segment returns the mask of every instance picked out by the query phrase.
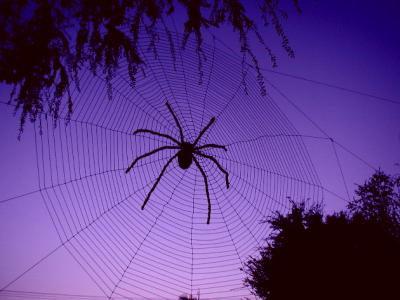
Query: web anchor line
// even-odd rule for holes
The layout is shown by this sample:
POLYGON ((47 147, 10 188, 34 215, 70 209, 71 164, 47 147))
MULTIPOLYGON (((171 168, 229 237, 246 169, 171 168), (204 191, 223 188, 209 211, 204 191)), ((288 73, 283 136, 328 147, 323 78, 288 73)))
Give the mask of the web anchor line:
POLYGON ((374 169, 376 170, 371 164, 362 159, 357 155, 352 152, 342 145, 338 143, 330 136, 314 121, 297 105, 286 95, 279 89, 273 84, 270 81, 266 80, 281 96, 285 99, 298 111, 312 124, 323 134, 325 135, 325 137, 331 141, 334 152, 337 162, 341 175, 346 192, 348 200, 349 202, 350 200, 350 195, 345 178, 344 174, 343 169, 340 162, 335 145, 336 144, 338 145, 346 151, 353 155, 355 157, 369 167, 374 169))
MULTIPOLYGON (((303 81, 315 84, 324 86, 330 88, 339 90, 355 94, 373 99, 382 101, 387 102, 393 104, 400 105, 400 101, 389 98, 371 94, 366 92, 337 85, 313 79, 307 78, 303 76, 296 75, 278 71, 263 67, 260 67, 261 70, 274 74, 287 77, 294 79, 303 81)), ((217 37, 207 29, 207 32, 212 36, 214 40, 216 40, 227 49, 229 50, 232 56, 238 59, 241 59, 237 52, 235 51, 221 39, 217 37)), ((254 67, 251 63, 246 63, 249 67, 253 69, 254 67)))
MULTIPOLYGON (((107 213, 124 202, 133 195, 130 195, 130 196, 124 199, 110 208, 95 219, 90 223, 83 228, 82 228, 71 237, 63 242, 45 255, 20 274, 13 279, 0 289, 0 294, 4 291, 11 285, 17 281, 30 271, 35 268, 41 263, 51 256, 51 255, 55 253, 61 248, 74 239, 81 233, 92 225, 101 218, 107 213)), ((140 188, 144 190, 145 187, 140 188)))

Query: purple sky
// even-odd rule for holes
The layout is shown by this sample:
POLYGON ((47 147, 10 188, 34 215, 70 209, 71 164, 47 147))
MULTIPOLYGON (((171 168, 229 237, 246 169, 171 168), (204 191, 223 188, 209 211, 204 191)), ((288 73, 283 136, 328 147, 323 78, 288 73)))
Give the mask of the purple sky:
MULTIPOLYGON (((279 41, 270 32, 272 46, 278 55, 278 67, 275 71, 307 78, 374 95, 400 102, 400 63, 399 6, 395 1, 307 1, 302 5, 303 13, 297 16, 292 8, 285 28, 296 55, 295 59, 288 59, 279 47, 279 41)), ((398 173, 400 160, 400 105, 377 99, 265 71, 264 76, 285 95, 337 143, 335 149, 329 139, 303 138, 323 187, 337 195, 325 191, 323 195, 326 212, 344 208, 348 198, 334 150, 336 149, 347 187, 351 198, 356 183, 363 183, 374 171, 339 145, 343 146, 373 166, 389 173, 398 173)), ((256 231, 255 240, 264 238, 266 231, 250 221, 239 222, 240 217, 252 218, 252 210, 246 211, 238 195, 242 193, 258 199, 254 189, 246 190, 241 179, 257 180, 263 176, 252 169, 240 168, 234 169, 232 160, 243 158, 242 162, 256 162, 259 158, 258 148, 241 148, 232 146, 227 158, 221 155, 222 164, 231 168, 232 173, 240 173, 238 177, 232 174, 232 184, 237 183, 237 189, 226 192, 233 204, 230 215, 224 215, 215 201, 213 205, 215 213, 210 226, 205 225, 205 197, 200 175, 192 169, 184 176, 175 168, 144 211, 138 209, 146 193, 141 192, 129 208, 132 218, 117 215, 109 223, 127 218, 128 225, 141 227, 138 232, 139 236, 149 233, 139 257, 132 262, 132 271, 146 270, 143 279, 152 274, 141 264, 161 255, 157 250, 170 235, 163 236, 164 231, 180 236, 189 231, 184 225, 195 219, 194 249, 197 254, 194 264, 193 293, 200 288, 206 300, 207 284, 212 285, 201 272, 216 267, 214 254, 207 255, 203 247, 212 236, 223 242, 233 240, 233 247, 224 246, 227 252, 249 254, 245 241, 240 241, 246 232, 236 228, 248 226, 256 231), (146 231, 166 200, 162 196, 169 197, 178 179, 182 180, 178 186, 175 199, 166 205, 166 217, 151 231, 146 231), (195 213, 192 219, 192 202, 191 197, 195 202, 195 213), (175 232, 172 225, 175 220, 178 228, 175 232)), ((45 206, 62 194, 51 188, 49 193, 35 193, 0 204, 0 287, 2 287, 61 243, 45 206)), ((0 109, 0 119, 2 123, 0 157, 2 173, 0 182, 1 200, 37 190, 39 185, 34 130, 31 124, 26 127, 21 141, 16 141, 18 119, 12 115, 12 108, 2 105, 0 109)), ((275 89, 267 85, 272 100, 265 101, 257 116, 253 106, 234 104, 217 120, 209 141, 237 142, 249 137, 255 138, 262 133, 274 133, 274 127, 266 121, 261 129, 257 124, 264 112, 267 120, 275 120, 275 108, 267 106, 273 101, 302 135, 327 137, 275 89), (245 121, 255 127, 241 128, 245 121), (254 113, 254 119, 245 117, 254 113)), ((93 295, 104 295, 65 249, 61 248, 7 289, 16 290, 93 295)), ((173 127, 165 124, 164 119, 171 121, 161 99, 170 94, 179 96, 183 91, 179 77, 171 76, 170 83, 161 82, 161 89, 154 82, 154 90, 145 90, 145 85, 137 87, 148 94, 155 93, 153 105, 157 108, 158 113, 143 104, 143 113, 133 113, 144 118, 125 127, 119 123, 126 108, 120 98, 114 99, 117 117, 105 107, 92 106, 93 111, 98 108, 114 121, 103 126, 133 129, 143 126, 176 134, 173 127), (153 122, 147 117, 160 118, 153 122)), ((176 100, 177 113, 191 137, 196 135, 199 126, 218 113, 225 102, 206 100, 207 108, 205 114, 191 117, 187 112, 196 113, 196 87, 188 85, 187 90, 194 98, 192 105, 176 100)), ((140 143, 140 149, 134 148, 130 140, 111 136, 99 139, 99 144, 108 147, 107 153, 122 152, 125 156, 102 161, 105 169, 125 165, 136 151, 149 151, 151 147, 144 138, 136 137, 135 141, 140 143)), ((209 100, 219 95, 223 98, 230 94, 233 87, 225 77, 234 74, 238 66, 225 66, 228 69, 214 70, 215 78, 210 88, 209 100)), ((53 158, 45 160, 39 170, 42 187, 63 181, 54 170, 53 158)), ((188 291, 189 282, 175 282, 176 286, 163 282, 167 287, 155 295, 179 295, 188 291)), ((208 298, 237 295, 247 295, 248 291, 224 286, 218 290, 210 288, 208 298)), ((95 159, 103 157, 101 152, 94 154, 93 165, 89 157, 96 147, 88 143, 88 166, 81 164, 76 172, 96 171, 95 159)), ((273 154, 275 149, 282 149, 283 156, 291 152, 290 143, 264 144, 273 154)), ((139 284, 130 288, 130 294, 156 298, 139 284)), ((82 101, 76 107, 76 119, 88 120, 87 109, 82 101)), ((230 204, 221 185, 213 189, 211 194, 220 196, 221 205, 230 204)), ((237 45, 231 36, 219 33, 217 37, 230 46, 237 45)), ((134 186, 147 183, 148 179, 141 178, 126 184, 128 191, 134 186)), ((294 185, 289 187, 301 196, 314 192, 294 185)), ((229 275, 238 279, 236 272, 229 269, 220 276, 229 281, 229 275)), ((74 143, 62 138, 53 150, 74 143)), ((185 270, 170 271, 176 278, 188 276, 185 270)), ((101 195, 106 192, 103 184, 97 183, 101 188, 93 200, 103 199, 101 195)), ((2 86, 0 93, 3 102, 8 99, 7 88, 2 86)), ((113 178, 116 191, 120 188, 121 174, 113 178)), ((273 188, 275 198, 286 198, 278 193, 284 187, 273 188)), ((217 39, 215 47, 219 50, 228 51, 217 39)), ((228 265, 237 270, 241 265, 235 256, 236 262, 228 265)), ((268 60, 260 59, 261 65, 270 70, 268 60)), ((222 182, 218 174, 212 172, 216 184, 222 182)), ((189 240, 176 244, 183 249, 188 246, 189 240)), ((177 266, 185 265, 190 259, 175 262, 177 266)), ((168 264, 173 264, 173 258, 161 257, 168 264)), ((70 192, 79 191, 82 187, 71 187, 70 192)), ((81 132, 71 134, 86 139, 81 132)), ((161 165, 156 162, 155 167, 154 176, 161 165)), ((287 169, 273 162, 272 167, 287 169)), ((104 91, 100 91, 96 98, 104 97, 104 91)), ((260 169, 268 169, 261 160, 260 169)), ((90 250, 90 246, 84 246, 82 252, 90 250)), ((125 92, 135 100, 137 95, 125 92)), ((225 57, 216 62, 223 65, 225 57)), ((93 117, 94 124, 102 118, 93 117)), ((173 247, 166 242, 165 250, 173 247)), ((210 175, 213 169, 206 165, 210 175)), ((87 237, 95 240, 97 235, 87 237)), ((74 178, 72 173, 65 178, 74 178)), ((92 94, 87 87, 88 97, 92 94)), ((186 62, 184 68, 190 68, 186 62)))

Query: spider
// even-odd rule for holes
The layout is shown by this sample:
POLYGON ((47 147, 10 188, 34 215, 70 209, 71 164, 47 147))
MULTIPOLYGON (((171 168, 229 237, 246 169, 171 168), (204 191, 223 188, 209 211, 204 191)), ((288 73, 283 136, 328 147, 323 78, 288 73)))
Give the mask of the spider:
POLYGON ((163 150, 172 149, 178 150, 178 152, 171 157, 164 166, 156 181, 147 195, 141 208, 143 210, 149 200, 151 195, 156 188, 167 168, 174 159, 177 158, 179 167, 184 170, 188 169, 192 164, 193 161, 200 171, 204 180, 206 193, 208 204, 208 213, 207 224, 210 224, 211 208, 211 204, 208 183, 207 176, 196 157, 199 156, 211 160, 225 176, 226 186, 229 189, 229 177, 228 173, 213 156, 205 154, 201 150, 209 148, 215 148, 227 151, 227 147, 220 145, 211 143, 198 146, 199 141, 204 134, 211 126, 215 121, 215 117, 212 117, 208 124, 203 128, 193 143, 188 142, 185 138, 179 121, 167 100, 166 105, 174 120, 180 132, 180 141, 170 135, 147 129, 138 129, 132 134, 145 133, 154 135, 168 139, 172 141, 177 145, 173 146, 163 146, 137 157, 126 170, 125 173, 130 172, 137 162, 142 159, 163 150))

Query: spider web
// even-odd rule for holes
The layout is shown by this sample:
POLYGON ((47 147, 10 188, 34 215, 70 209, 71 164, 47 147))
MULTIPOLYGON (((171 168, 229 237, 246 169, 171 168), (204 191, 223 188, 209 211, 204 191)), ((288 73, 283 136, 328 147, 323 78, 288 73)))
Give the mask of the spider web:
POLYGON ((183 293, 197 294, 206 299, 238 299, 252 296, 243 283, 244 274, 240 269, 250 255, 257 255, 259 247, 263 245, 271 229, 263 221, 276 211, 285 212, 289 206, 289 197, 295 200, 313 199, 317 201, 322 199, 322 188, 300 135, 270 97, 261 95, 255 72, 216 47, 214 43, 203 45, 203 53, 197 52, 195 41, 189 40, 185 49, 181 49, 182 40, 180 34, 160 34, 157 45, 141 48, 144 59, 144 68, 137 73, 136 85, 132 88, 125 66, 121 65, 113 80, 112 100, 108 99, 109 90, 101 75, 93 77, 90 71, 83 69, 80 75, 80 90, 71 91, 74 102, 74 114, 67 127, 62 116, 55 127, 51 121, 42 116, 35 130, 37 162, 41 194, 63 246, 109 299, 117 298, 136 299, 176 298, 183 293), (171 163, 143 211, 140 207, 166 162, 176 151, 165 150, 139 161, 128 175, 124 171, 136 157, 161 146, 172 145, 168 139, 144 134, 131 135, 136 129, 143 128, 161 132, 179 138, 179 131, 165 105, 169 101, 183 128, 185 138, 192 143, 211 117, 216 116, 216 121, 198 144, 215 143, 227 146, 228 152, 218 149, 206 149, 205 153, 214 156, 229 173, 230 188, 226 189, 224 176, 210 160, 197 157, 208 178, 211 203, 211 224, 207 225, 207 198, 203 178, 194 164, 187 170, 180 169, 176 160, 171 163), (200 57, 201 69, 197 68, 200 57))

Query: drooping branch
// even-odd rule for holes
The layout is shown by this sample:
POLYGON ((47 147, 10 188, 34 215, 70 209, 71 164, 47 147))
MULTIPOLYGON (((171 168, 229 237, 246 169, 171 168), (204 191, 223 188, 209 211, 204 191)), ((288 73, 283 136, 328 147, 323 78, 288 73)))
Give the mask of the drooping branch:
MULTIPOLYGON (((181 6, 187 15, 183 25, 183 46, 193 34, 195 40, 199 74, 201 83, 202 65, 205 58, 202 50, 203 32, 206 28, 218 28, 225 24, 232 28, 237 33, 244 59, 249 58, 257 73, 257 78, 262 94, 266 92, 258 61, 249 42, 249 35, 254 33, 256 42, 261 44, 271 58, 272 66, 276 66, 276 58, 263 39, 256 24, 256 16, 250 16, 246 10, 244 0, 111 0, 105 1, 21 0, 5 0, 0 2, 0 82, 14 86, 10 101, 14 101, 17 110, 21 110, 20 127, 21 133, 27 117, 32 121, 45 112, 50 114, 55 122, 59 116, 62 99, 67 98, 68 118, 73 111, 73 102, 69 93, 70 85, 74 83, 79 89, 78 74, 81 67, 87 63, 94 75, 100 70, 105 74, 109 97, 112 97, 112 80, 121 59, 126 60, 128 72, 133 88, 135 84, 137 70, 142 67, 142 57, 138 49, 141 42, 139 38, 141 28, 145 28, 150 40, 148 47, 155 50, 158 38, 157 25, 162 24, 168 35, 169 29, 166 21, 176 10, 176 5, 181 6)), ((259 8, 259 12, 266 25, 271 22, 276 33, 282 40, 282 46, 291 58, 295 55, 283 30, 282 21, 287 16, 280 8, 280 0, 261 0, 259 8)), ((298 0, 290 0, 300 13, 298 0)))

